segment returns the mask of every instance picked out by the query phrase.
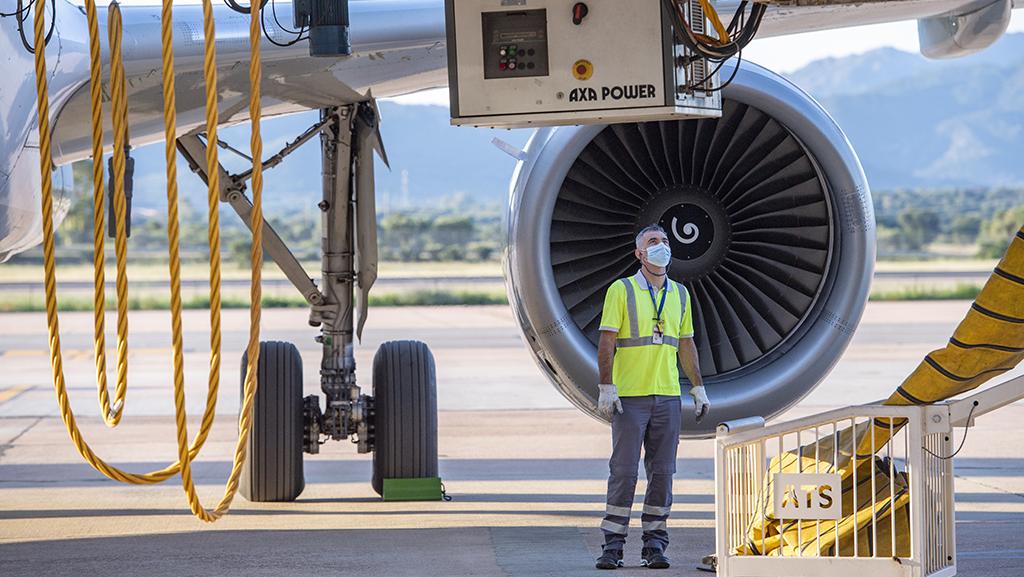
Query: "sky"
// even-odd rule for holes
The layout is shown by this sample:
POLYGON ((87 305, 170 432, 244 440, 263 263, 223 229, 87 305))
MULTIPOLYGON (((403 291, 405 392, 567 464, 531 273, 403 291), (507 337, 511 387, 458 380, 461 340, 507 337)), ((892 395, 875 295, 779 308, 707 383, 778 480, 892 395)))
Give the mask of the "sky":
MULTIPOLYGON (((830 57, 839 57, 862 53, 882 47, 890 47, 914 53, 919 51, 916 20, 799 34, 755 40, 743 51, 743 57, 777 72, 786 73, 796 70, 815 60, 830 57)), ((447 87, 394 98, 395 102, 407 104, 428 104, 448 106, 448 96, 447 87)), ((1008 32, 1024 32, 1024 9, 1013 10, 1008 32)))

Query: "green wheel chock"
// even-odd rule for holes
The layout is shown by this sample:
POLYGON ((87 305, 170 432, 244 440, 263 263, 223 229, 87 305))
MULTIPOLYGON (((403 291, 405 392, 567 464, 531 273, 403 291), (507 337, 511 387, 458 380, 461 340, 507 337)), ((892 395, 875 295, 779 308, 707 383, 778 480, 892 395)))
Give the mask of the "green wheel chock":
POLYGON ((441 479, 437 477, 425 477, 421 478, 383 478, 383 492, 382 497, 384 501, 435 501, 444 499, 444 493, 441 479))

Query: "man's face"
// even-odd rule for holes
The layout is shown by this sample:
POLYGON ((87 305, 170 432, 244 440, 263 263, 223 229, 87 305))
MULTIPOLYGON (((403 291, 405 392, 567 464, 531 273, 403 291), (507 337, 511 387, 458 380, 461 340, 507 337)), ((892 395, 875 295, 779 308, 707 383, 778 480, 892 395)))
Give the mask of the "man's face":
POLYGON ((642 236, 640 246, 635 251, 636 258, 649 266, 653 266, 648 263, 646 252, 647 248, 659 244, 669 245, 669 239, 665 233, 658 231, 649 231, 642 236))

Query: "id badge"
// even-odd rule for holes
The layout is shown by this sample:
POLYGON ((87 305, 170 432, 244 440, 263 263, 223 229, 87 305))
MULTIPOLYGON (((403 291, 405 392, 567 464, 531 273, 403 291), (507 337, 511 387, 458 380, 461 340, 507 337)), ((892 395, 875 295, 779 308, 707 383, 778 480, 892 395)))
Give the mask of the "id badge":
POLYGON ((658 330, 654 330, 653 334, 652 343, 658 345, 663 344, 663 333, 658 330))

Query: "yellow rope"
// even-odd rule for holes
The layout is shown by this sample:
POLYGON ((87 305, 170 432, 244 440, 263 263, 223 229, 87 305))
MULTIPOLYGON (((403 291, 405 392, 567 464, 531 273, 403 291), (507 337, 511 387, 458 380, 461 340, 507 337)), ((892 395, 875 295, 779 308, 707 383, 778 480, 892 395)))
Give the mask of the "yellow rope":
MULTIPOLYGON (((183 353, 181 323, 179 236, 175 137, 176 133, 176 110, 174 90, 172 6, 173 0, 163 0, 161 31, 163 51, 163 88, 165 112, 165 151, 168 187, 168 215, 169 267, 172 292, 171 296, 172 340, 174 375, 174 394, 177 435, 182 482, 193 514, 207 522, 215 521, 226 513, 237 490, 251 428, 253 403, 256 391, 256 371, 259 356, 260 286, 262 255, 262 149, 259 126, 261 85, 259 9, 254 6, 250 14, 250 114, 252 121, 251 153, 253 160, 252 180, 253 204, 251 223, 253 234, 251 253, 251 273, 250 330, 248 346, 248 356, 238 436, 232 468, 222 498, 213 511, 205 509, 196 493, 191 471, 191 457, 188 447, 183 375, 183 353)), ((210 141, 210 146, 216 146, 215 141, 210 141)), ((217 169, 210 165, 209 171, 217 169)))
POLYGON ((113 426, 117 423, 108 417, 111 411, 107 386, 105 336, 105 217, 105 201, 103 155, 102 94, 101 78, 102 74, 101 54, 97 14, 94 0, 86 0, 85 4, 90 43, 90 97, 92 116, 92 145, 94 220, 94 353, 99 401, 103 417, 108 426, 113 426))
MULTIPOLYGON (((207 402, 199 432, 189 453, 190 459, 194 459, 208 435, 214 419, 220 380, 221 352, 221 248, 219 214, 220 194, 218 146, 207 146, 206 154, 208 179, 208 232, 210 265, 209 272, 210 300, 210 351, 207 402)), ((204 55, 204 79, 206 90, 205 110, 208 143, 218 143, 217 133, 219 122, 219 112, 217 102, 217 84, 214 19, 211 0, 203 0, 205 50, 204 55)))
POLYGON ((114 408, 103 407, 104 416, 109 426, 115 426, 120 420, 127 388, 128 348, 128 303, 126 266, 127 262, 126 208, 125 187, 125 151, 127 144, 127 99, 121 45, 121 14, 119 4, 115 2, 108 7, 108 32, 111 57, 111 80, 113 140, 113 165, 115 224, 116 287, 117 295, 117 377, 114 408))
MULTIPOLYGON (((252 276, 248 359, 234 463, 221 500, 213 511, 204 510, 196 493, 189 466, 208 435, 214 415, 219 381, 221 335, 220 330, 219 183, 216 145, 207 147, 209 174, 209 218, 211 309, 211 353, 207 403, 200 429, 191 448, 188 443, 184 397, 177 176, 175 162, 176 116, 173 70, 172 0, 163 0, 161 29, 167 174, 169 262, 171 281, 171 303, 175 408, 179 461, 161 470, 145 474, 132 474, 110 465, 96 455, 82 437, 69 402, 62 363, 57 307, 52 213, 52 152, 44 36, 45 3, 37 2, 34 26, 35 64, 39 118, 41 205, 43 222, 44 283, 52 374, 59 407, 70 437, 83 458, 97 470, 112 479, 132 484, 148 484, 162 481, 180 471, 192 512, 205 521, 214 521, 226 513, 237 490, 251 426, 259 352, 260 288, 262 258, 262 146, 259 129, 261 80, 259 10, 251 12, 250 109, 253 125, 251 147, 253 155, 252 276)), ((103 249, 102 124, 98 79, 100 75, 98 28, 94 0, 86 0, 85 5, 89 22, 94 165, 94 233, 96 297, 96 362, 101 406, 111 427, 120 419, 125 388, 121 386, 121 361, 122 347, 119 315, 119 379, 114 408, 111 412, 106 387, 103 317, 103 249)), ((123 191, 123 153, 127 131, 127 109, 120 41, 121 23, 119 8, 113 4, 109 20, 112 58, 111 87, 115 136, 115 192, 123 191)), ((207 123, 211 143, 216 141, 217 123, 215 37, 211 0, 203 0, 207 123)), ((124 210, 118 210, 117 199, 124 203, 123 195, 115 195, 115 222, 118 237, 124 236, 124 210)), ((122 276, 118 277, 119 306, 127 300, 122 298, 122 276)), ((124 253, 119 251, 119 273, 124 253)))
POLYGON ((709 0, 699 0, 705 16, 711 23, 716 32, 718 38, 716 43, 720 45, 728 43, 730 39, 727 29, 723 24, 716 10, 709 0))
MULTIPOLYGON (((83 457, 99 471, 110 478, 131 484, 151 484, 163 481, 180 472, 180 461, 161 469, 143 474, 130 473, 111 466, 95 455, 81 436, 69 404, 62 374, 60 379, 55 381, 60 406, 66 425, 74 443, 83 457)), ((211 259, 211 340, 216 346, 211 349, 209 391, 200 429, 189 453, 193 459, 205 442, 213 423, 219 384, 220 352, 220 262, 218 251, 211 259)), ((98 289, 95 305, 96 333, 103 339, 104 298, 102 289, 98 289)), ((97 221, 94 225, 96 253, 102 255, 103 229, 103 210, 102 205, 95 215, 97 221)), ((127 109, 123 81, 120 90, 112 90, 113 99, 122 99, 123 104, 114 104, 113 109, 121 111, 122 119, 121 126, 126 126, 126 113, 127 109)), ((112 3, 110 8, 118 14, 111 18, 112 34, 119 38, 121 34, 121 20, 118 6, 112 3)), ((219 222, 213 220, 210 225, 210 245, 220 248, 219 222)), ((98 345, 96 357, 97 371, 105 367, 105 349, 98 345)), ((94 150, 98 138, 102 146, 102 124, 93 124, 94 150)), ((112 59, 120 63, 120 42, 112 43, 112 59)), ((101 402, 105 392, 105 369, 99 376, 101 402)), ((100 122, 101 110, 94 99, 93 122, 100 122)), ((86 4, 87 15, 91 13, 95 21, 95 0, 89 0, 86 4)), ((91 66, 98 74, 99 64, 99 53, 97 49, 91 66)), ((99 287, 103 287, 102 267, 97 265, 97 275, 99 287)), ((121 286, 128 281, 119 279, 119 293, 127 294, 121 286)), ((97 193, 94 183, 94 201, 97 194, 102 198, 103 193, 102 186, 97 193)), ((215 79, 207 84, 215 94, 215 79)), ((98 31, 94 36, 97 47, 99 42, 98 31)), ((102 164, 98 171, 102 179, 102 164)), ((94 157, 94 176, 96 172, 96 162, 94 157)), ((214 108, 213 119, 218 117, 214 108)), ((61 364, 58 357, 53 363, 61 364)), ((105 417, 108 407, 103 407, 105 417)))

